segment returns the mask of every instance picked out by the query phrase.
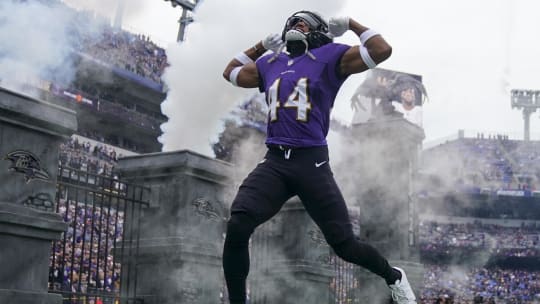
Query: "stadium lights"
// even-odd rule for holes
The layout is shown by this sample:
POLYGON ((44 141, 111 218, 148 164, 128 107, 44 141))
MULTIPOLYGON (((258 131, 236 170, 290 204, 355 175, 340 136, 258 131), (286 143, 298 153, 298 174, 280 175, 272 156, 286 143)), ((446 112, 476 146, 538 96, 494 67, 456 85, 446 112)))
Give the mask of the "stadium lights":
POLYGON ((531 114, 535 112, 540 106, 540 91, 536 90, 519 90, 515 89, 511 91, 511 107, 513 108, 522 109, 523 113, 524 125, 524 140, 529 142, 530 138, 530 118, 531 114))
POLYGON ((540 91, 528 90, 511 90, 511 102, 512 108, 523 108, 528 107, 536 108, 540 107, 540 91))
POLYGON ((175 8, 179 6, 182 8, 182 14, 179 20, 179 29, 177 37, 177 42, 184 41, 185 29, 189 23, 193 22, 193 18, 189 17, 187 14, 188 10, 190 12, 194 10, 198 4, 199 0, 163 0, 166 2, 170 1, 172 7, 175 8))
POLYGON ((183 0, 164 0, 165 2, 169 1, 171 2, 171 6, 174 7, 180 6, 184 9, 186 9, 192 11, 196 6, 198 1, 192 0, 193 1, 183 0))

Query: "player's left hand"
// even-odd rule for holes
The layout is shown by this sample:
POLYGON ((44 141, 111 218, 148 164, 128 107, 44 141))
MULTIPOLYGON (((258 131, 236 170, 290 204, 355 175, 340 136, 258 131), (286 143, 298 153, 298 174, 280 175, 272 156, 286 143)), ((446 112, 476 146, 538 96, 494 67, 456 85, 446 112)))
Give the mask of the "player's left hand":
POLYGON ((328 23, 329 25, 329 33, 334 37, 338 37, 342 35, 349 30, 349 22, 350 18, 347 16, 343 17, 334 17, 330 18, 328 23))

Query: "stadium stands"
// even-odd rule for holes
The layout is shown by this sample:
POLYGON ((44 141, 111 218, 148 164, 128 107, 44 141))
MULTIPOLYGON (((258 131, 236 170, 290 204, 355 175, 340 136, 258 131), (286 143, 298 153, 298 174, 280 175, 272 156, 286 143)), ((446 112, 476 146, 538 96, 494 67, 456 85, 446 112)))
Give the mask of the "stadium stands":
POLYGON ((106 28, 99 40, 91 39, 84 39, 80 51, 84 54, 91 56, 93 58, 131 72, 151 80, 156 83, 162 84, 161 76, 167 65, 167 57, 164 49, 159 47, 146 36, 138 34, 134 34, 124 31, 116 31, 112 28, 106 28))
POLYGON ((104 144, 92 145, 89 141, 83 142, 79 142, 78 138, 74 137, 60 145, 60 154, 59 159, 60 165, 68 166, 75 169, 85 171, 94 174, 102 174, 111 175, 114 166, 118 158, 122 156, 112 147, 104 144))
POLYGON ((432 221, 422 221, 419 226, 419 242, 423 251, 450 251, 454 248, 488 251, 494 255, 525 257, 531 256, 540 257, 540 226, 533 225, 529 226, 523 225, 520 227, 507 227, 495 224, 484 224, 479 222, 463 224, 447 223, 440 223, 432 221))
POLYGON ((121 267, 119 261, 115 261, 112 250, 123 234, 123 212, 118 212, 114 209, 101 206, 79 204, 60 199, 58 212, 64 215, 64 220, 69 226, 67 231, 63 236, 65 241, 54 243, 54 253, 50 260, 50 282, 54 282, 49 288, 53 290, 65 290, 85 293, 90 289, 100 289, 108 292, 119 291, 120 271, 121 267))
POLYGON ((420 296, 420 303, 498 303, 540 303, 540 217, 536 210, 539 202, 538 182, 540 175, 539 148, 540 142, 514 140, 501 134, 489 135, 478 133, 475 138, 460 137, 423 151, 420 171, 423 177, 417 184, 421 215, 418 230, 418 241, 422 260, 427 270, 420 296))
POLYGON ((424 163, 421 169, 430 172, 436 168, 440 169, 441 164, 435 164, 438 159, 447 159, 446 169, 447 173, 455 179, 448 182, 464 190, 474 192, 492 192, 512 190, 517 192, 505 192, 511 194, 525 196, 533 196, 538 188, 538 181, 540 177, 540 156, 539 152, 540 142, 533 141, 529 142, 509 139, 507 136, 497 135, 486 137, 482 134, 478 134, 476 138, 460 138, 427 150, 423 153, 424 163))
MULTIPOLYGON (((148 128, 154 130, 158 130, 161 123, 158 119, 147 114, 135 110, 115 100, 111 101, 98 95, 94 95, 93 92, 84 91, 83 89, 78 89, 73 87, 65 88, 52 84, 48 91, 63 100, 83 106, 87 109, 96 112, 97 115, 111 115, 120 120, 131 123, 142 128, 148 128)), ((114 98, 114 96, 107 96, 110 98, 114 98)))
POLYGON ((535 271, 495 268, 489 269, 485 268, 463 269, 465 268, 434 265, 429 265, 425 275, 424 288, 420 296, 420 303, 451 303, 455 304, 486 303, 491 304, 498 303, 513 304, 538 303, 540 300, 540 271, 535 271))

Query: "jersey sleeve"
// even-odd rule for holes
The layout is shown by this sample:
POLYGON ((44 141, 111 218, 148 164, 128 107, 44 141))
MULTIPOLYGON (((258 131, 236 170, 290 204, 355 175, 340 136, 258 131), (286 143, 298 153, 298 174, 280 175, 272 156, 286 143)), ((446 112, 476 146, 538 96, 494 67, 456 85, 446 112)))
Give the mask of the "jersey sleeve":
POLYGON ((351 47, 348 45, 336 43, 332 43, 324 46, 325 61, 328 65, 327 73, 328 71, 328 79, 339 88, 348 77, 339 77, 339 65, 343 56, 347 50, 351 47))

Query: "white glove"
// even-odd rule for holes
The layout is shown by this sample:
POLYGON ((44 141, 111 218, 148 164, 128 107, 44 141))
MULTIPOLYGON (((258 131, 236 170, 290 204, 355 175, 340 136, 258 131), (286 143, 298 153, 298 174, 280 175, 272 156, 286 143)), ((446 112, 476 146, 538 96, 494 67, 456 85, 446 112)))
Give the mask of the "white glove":
POLYGON ((342 35, 349 30, 349 18, 350 17, 347 16, 343 17, 333 17, 329 19, 329 33, 334 37, 338 37, 342 35))
POLYGON ((275 33, 267 36, 262 42, 263 47, 267 50, 272 50, 270 51, 276 52, 284 43, 281 38, 280 34, 275 33))

